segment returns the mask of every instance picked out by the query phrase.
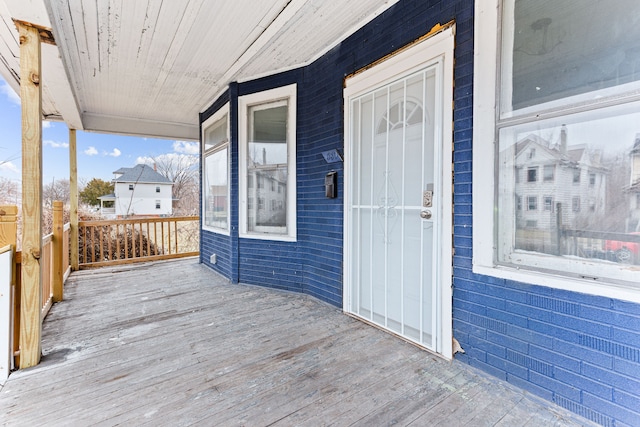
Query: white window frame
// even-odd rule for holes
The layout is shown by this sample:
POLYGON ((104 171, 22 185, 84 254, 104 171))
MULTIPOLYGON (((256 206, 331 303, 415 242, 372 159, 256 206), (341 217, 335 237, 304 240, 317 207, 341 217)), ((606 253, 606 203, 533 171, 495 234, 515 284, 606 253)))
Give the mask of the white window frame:
POLYGON ((238 97, 238 129, 239 151, 239 237, 244 238, 295 242, 297 238, 297 224, 296 155, 296 151, 297 85, 293 84, 281 87, 238 97), (286 234, 280 234, 269 232, 248 231, 247 173, 248 127, 249 118, 248 113, 249 107, 287 100, 287 191, 286 234))
MULTIPOLYGON (((473 253, 472 268, 474 273, 554 288, 625 300, 640 303, 640 289, 633 285, 633 280, 623 281, 613 280, 599 273, 602 268, 602 263, 583 261, 585 275, 563 273, 559 263, 550 256, 536 266, 535 262, 527 268, 497 264, 495 260, 496 231, 494 221, 494 211, 495 197, 493 191, 497 183, 493 168, 480 167, 495 164, 495 146, 497 142, 496 125, 500 100, 500 89, 498 85, 500 37, 502 0, 475 0, 474 47, 473 164, 473 253), (548 262, 550 270, 544 269, 548 262)), ((549 103, 550 108, 559 108, 568 113, 567 108, 562 106, 562 100, 549 103)), ((592 93, 575 97, 576 103, 593 95, 592 93)), ((529 113, 526 108, 517 112, 519 116, 529 113)), ((505 117, 513 117, 512 113, 506 112, 505 117)))
POLYGON ((201 195, 202 201, 201 211, 202 219, 202 229, 212 232, 225 235, 230 235, 230 229, 231 207, 230 203, 231 195, 231 167, 230 160, 231 156, 230 133, 230 110, 228 102, 202 124, 201 145, 202 184, 202 191, 201 195), (207 154, 212 154, 225 148, 227 149, 227 224, 226 228, 210 226, 205 224, 204 218, 206 218, 206 190, 205 186, 206 162, 206 148, 205 135, 208 128, 225 117, 226 114, 227 120, 227 143, 221 145, 207 154))

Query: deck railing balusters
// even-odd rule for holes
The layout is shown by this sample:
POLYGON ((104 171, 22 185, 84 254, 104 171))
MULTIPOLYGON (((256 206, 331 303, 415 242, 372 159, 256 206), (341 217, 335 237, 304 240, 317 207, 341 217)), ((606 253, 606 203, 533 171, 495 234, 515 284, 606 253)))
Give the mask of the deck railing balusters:
POLYGON ((145 218, 92 221, 79 221, 80 236, 91 235, 91 239, 85 237, 85 242, 80 242, 83 247, 81 252, 82 258, 79 263, 80 269, 97 266, 110 265, 194 256, 199 254, 199 236, 197 232, 199 225, 199 217, 145 218), (96 255, 97 250, 92 250, 98 245, 100 249, 99 260, 96 255), (115 246, 115 252, 111 249, 115 246))

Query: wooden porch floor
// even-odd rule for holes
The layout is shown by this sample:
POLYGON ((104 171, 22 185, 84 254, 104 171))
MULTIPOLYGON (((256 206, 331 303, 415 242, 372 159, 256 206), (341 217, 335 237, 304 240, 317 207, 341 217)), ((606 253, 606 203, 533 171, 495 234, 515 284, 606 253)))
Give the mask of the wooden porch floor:
POLYGON ((6 426, 71 425, 245 425, 249 426, 392 425, 573 426, 591 424, 556 406, 527 397, 523 392, 458 362, 449 363, 357 320, 311 297, 242 285, 232 285, 193 259, 103 269, 73 273, 65 288, 65 302, 54 305, 43 327, 43 362, 37 367, 13 373, 0 392, 0 418, 6 426))

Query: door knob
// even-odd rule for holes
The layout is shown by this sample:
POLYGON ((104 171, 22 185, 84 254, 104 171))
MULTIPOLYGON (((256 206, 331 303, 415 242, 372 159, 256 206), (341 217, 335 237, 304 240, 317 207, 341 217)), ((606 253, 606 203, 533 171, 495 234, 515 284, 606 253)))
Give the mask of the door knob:
POLYGON ((432 215, 431 211, 427 210, 419 212, 422 219, 430 219, 432 215))

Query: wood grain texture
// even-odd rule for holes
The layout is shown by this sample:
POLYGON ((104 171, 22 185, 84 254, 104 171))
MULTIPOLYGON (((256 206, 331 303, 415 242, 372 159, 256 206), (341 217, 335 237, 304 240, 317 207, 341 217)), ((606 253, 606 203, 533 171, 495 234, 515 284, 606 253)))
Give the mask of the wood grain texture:
POLYGON ((22 243, 22 268, 20 348, 21 367, 29 367, 39 364, 41 350, 41 289, 42 271, 39 258, 42 252, 42 229, 41 224, 42 202, 42 101, 41 78, 41 46, 38 28, 17 24, 19 29, 20 49, 22 128, 22 212, 23 220, 22 243))
POLYGON ((69 129, 69 146, 70 180, 70 263, 72 271, 77 271, 79 267, 78 228, 78 188, 77 165, 77 148, 76 129, 69 129))
POLYGON ((63 238, 64 234, 63 229, 63 205, 62 201, 54 201, 53 204, 53 255, 52 265, 53 273, 52 282, 53 302, 58 302, 63 300, 63 278, 64 274, 63 265, 63 238))
POLYGON ((0 393, 0 412, 5 426, 42 425, 148 425, 243 425, 247 426, 334 425, 517 425, 566 426, 591 425, 558 407, 526 397, 523 392, 458 362, 450 363, 354 319, 309 296, 244 285, 233 285, 192 258, 122 267, 113 267, 74 272, 67 281, 65 302, 54 305, 43 327, 43 362, 35 368, 13 373, 0 393))

